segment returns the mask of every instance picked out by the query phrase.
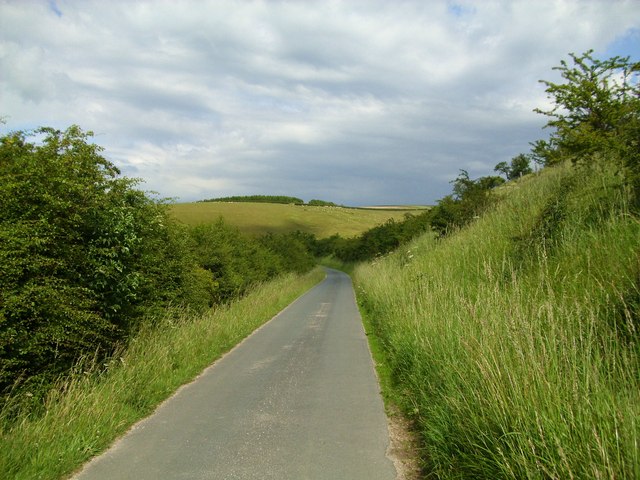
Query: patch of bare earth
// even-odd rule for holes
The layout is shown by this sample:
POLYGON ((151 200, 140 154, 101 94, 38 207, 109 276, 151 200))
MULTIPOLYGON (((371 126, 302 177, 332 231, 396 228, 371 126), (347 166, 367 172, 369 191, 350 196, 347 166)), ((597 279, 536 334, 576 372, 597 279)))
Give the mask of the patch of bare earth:
POLYGON ((387 451, 387 455, 393 462, 397 472, 396 480, 420 480, 421 476, 421 472, 419 464, 419 442, 416 434, 412 429, 411 421, 405 417, 399 409, 392 405, 387 405, 387 411, 388 425, 390 441, 389 447, 387 451))

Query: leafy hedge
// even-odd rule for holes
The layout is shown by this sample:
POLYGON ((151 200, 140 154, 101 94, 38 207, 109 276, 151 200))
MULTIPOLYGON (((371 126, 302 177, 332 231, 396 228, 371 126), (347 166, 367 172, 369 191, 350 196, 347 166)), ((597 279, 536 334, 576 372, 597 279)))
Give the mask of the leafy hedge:
POLYGON ((316 261, 303 244, 296 242, 293 234, 271 234, 262 239, 257 239, 244 235, 236 228, 226 224, 221 217, 217 222, 193 227, 189 233, 194 244, 193 248, 199 265, 211 274, 214 282, 210 298, 211 304, 225 302, 243 294, 254 285, 265 281, 285 272, 298 272, 303 273, 314 267, 316 261))
POLYGON ((321 254, 332 254, 344 262, 357 262, 372 259, 390 252, 430 229, 431 213, 429 211, 416 215, 406 214, 404 220, 398 221, 391 219, 381 225, 374 227, 355 238, 345 239, 337 235, 319 241, 318 249, 321 254))
POLYGON ((75 126, 64 132, 43 128, 31 134, 17 131, 0 139, 0 389, 5 390, 21 377, 33 380, 54 375, 67 368, 82 354, 108 351, 131 330, 147 306, 162 300, 174 300, 179 294, 184 270, 174 257, 180 253, 166 229, 166 217, 161 207, 135 188, 136 180, 118 178, 118 169, 100 155, 100 148, 87 142, 89 135, 75 126), (42 141, 35 143, 31 137, 40 137, 42 141))

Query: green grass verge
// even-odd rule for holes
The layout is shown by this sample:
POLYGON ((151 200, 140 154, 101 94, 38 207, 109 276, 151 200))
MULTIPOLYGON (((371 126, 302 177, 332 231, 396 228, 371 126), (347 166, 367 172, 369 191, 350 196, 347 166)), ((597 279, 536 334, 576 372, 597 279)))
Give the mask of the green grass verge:
POLYGON ((104 450, 134 423, 152 412, 158 404, 167 398, 181 385, 191 380, 210 364, 303 293, 324 278, 324 271, 319 268, 304 276, 288 275, 259 287, 243 298, 227 306, 219 307, 200 317, 193 318, 186 315, 177 320, 161 320, 139 332, 125 351, 111 362, 101 374, 80 371, 52 390, 40 415, 24 415, 3 430, 0 445, 0 470, 2 477, 16 480, 59 479, 68 475, 93 456, 104 450))
POLYGON ((389 358, 383 344, 383 339, 378 335, 370 313, 359 301, 358 305, 366 335, 381 389, 381 393, 388 413, 395 407, 399 407, 403 402, 403 398, 398 392, 394 385, 393 376, 393 372, 390 365, 389 358))
POLYGON ((424 470, 435 478, 534 478, 640 478, 640 344, 637 324, 640 307, 640 222, 625 208, 628 199, 621 180, 608 168, 581 170, 559 167, 521 182, 504 194, 502 202, 472 225, 441 241, 426 235, 384 259, 356 267, 354 274, 355 291, 382 346, 391 381, 383 381, 418 424, 422 442, 421 453, 424 470))
POLYGON ((378 210, 374 209, 359 209, 340 207, 326 207, 257 203, 236 203, 199 202, 195 203, 179 203, 170 206, 170 212, 179 221, 191 226, 214 222, 221 217, 229 224, 235 226, 243 232, 252 235, 259 235, 267 233, 284 233, 298 230, 313 234, 318 238, 324 238, 337 234, 346 238, 356 236, 390 219, 402 220, 407 212, 415 212, 415 209, 378 210))

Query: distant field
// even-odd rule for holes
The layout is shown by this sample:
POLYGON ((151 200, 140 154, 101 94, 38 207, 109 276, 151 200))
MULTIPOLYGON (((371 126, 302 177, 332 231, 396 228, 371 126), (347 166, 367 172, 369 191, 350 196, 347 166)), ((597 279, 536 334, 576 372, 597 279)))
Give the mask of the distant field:
POLYGON ((416 213, 416 207, 357 208, 306 206, 263 203, 236 203, 198 202, 196 203, 178 203, 170 207, 171 214, 179 221, 188 225, 195 225, 213 222, 222 217, 230 224, 249 234, 258 235, 269 232, 280 233, 298 230, 311 233, 322 239, 337 233, 344 237, 356 236, 363 232, 392 218, 398 220, 402 219, 405 213, 416 213))

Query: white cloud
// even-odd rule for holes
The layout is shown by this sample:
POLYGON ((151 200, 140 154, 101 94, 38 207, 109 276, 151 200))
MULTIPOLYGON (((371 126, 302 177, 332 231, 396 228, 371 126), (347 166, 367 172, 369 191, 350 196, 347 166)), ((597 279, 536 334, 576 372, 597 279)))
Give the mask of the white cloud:
POLYGON ((96 140, 127 175, 143 177, 148 188, 186 200, 233 194, 280 193, 352 203, 429 203, 446 194, 459 168, 468 168, 472 175, 490 174, 495 164, 528 149, 528 143, 543 135, 544 120, 531 110, 547 102, 539 78, 557 79, 551 68, 568 54, 593 48, 602 55, 613 45, 617 54, 626 52, 640 26, 635 1, 556 0, 542 1, 355 1, 345 2, 225 1, 154 1, 4 0, 0 5, 0 115, 9 117, 4 130, 48 125, 63 128, 74 122, 96 133, 96 140))

